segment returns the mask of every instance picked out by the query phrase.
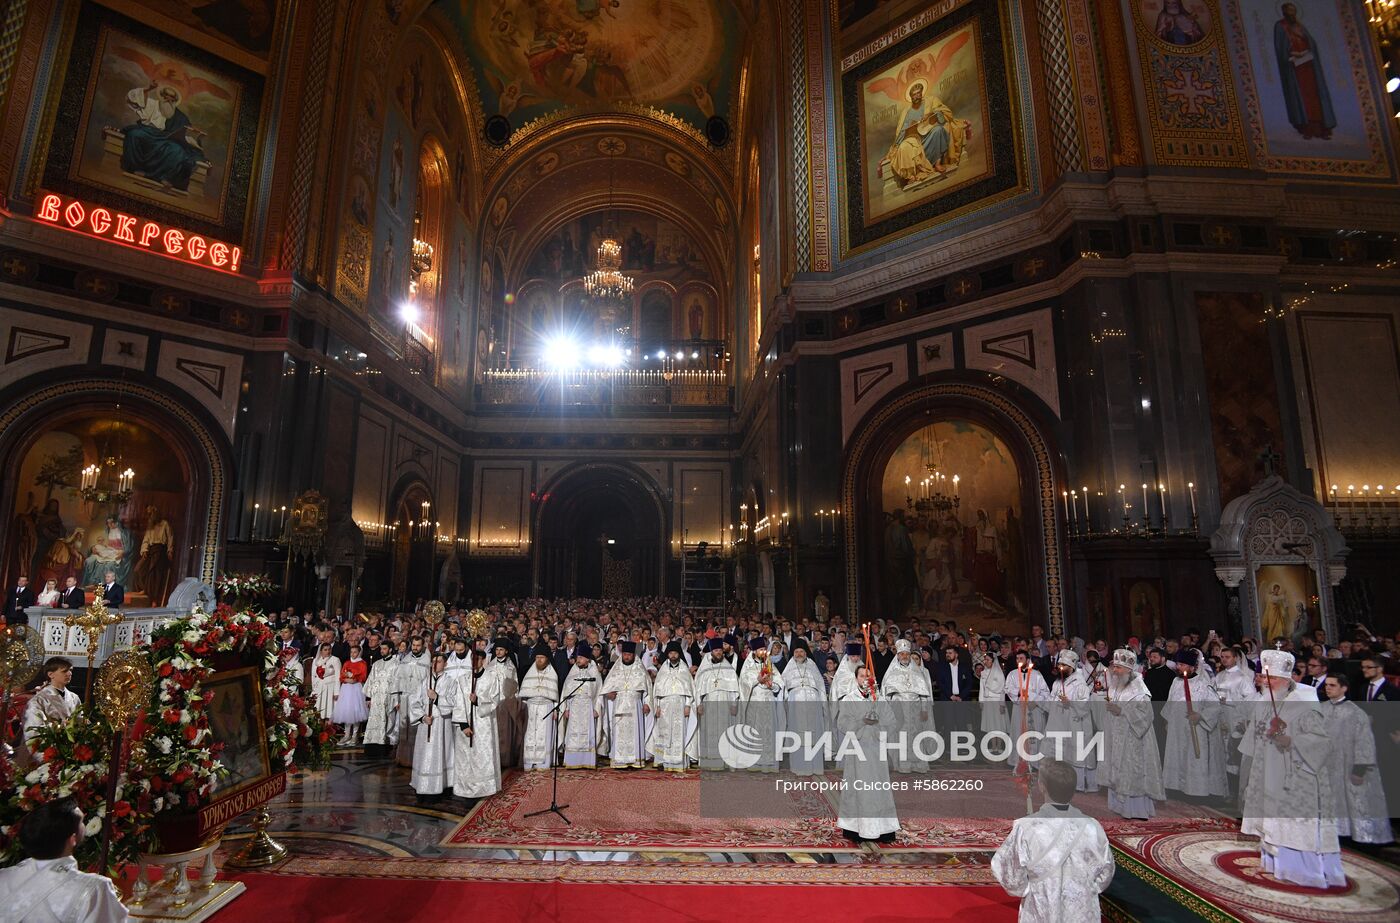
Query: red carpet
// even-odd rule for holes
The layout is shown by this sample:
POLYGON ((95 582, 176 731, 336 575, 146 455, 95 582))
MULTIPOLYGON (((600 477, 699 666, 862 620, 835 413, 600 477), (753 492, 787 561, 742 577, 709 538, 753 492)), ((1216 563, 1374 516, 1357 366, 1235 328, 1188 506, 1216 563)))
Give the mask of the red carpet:
POLYGON ((476 919, 495 922, 606 919, 611 923, 679 920, 729 922, 750 912, 772 919, 879 921, 974 920, 985 923, 1016 920, 1018 903, 996 887, 840 886, 645 884, 587 884, 552 882, 517 883, 329 878, 248 873, 236 877, 247 884, 249 890, 212 919, 218 923, 270 923, 287 919, 331 923, 372 920, 398 921, 476 919))

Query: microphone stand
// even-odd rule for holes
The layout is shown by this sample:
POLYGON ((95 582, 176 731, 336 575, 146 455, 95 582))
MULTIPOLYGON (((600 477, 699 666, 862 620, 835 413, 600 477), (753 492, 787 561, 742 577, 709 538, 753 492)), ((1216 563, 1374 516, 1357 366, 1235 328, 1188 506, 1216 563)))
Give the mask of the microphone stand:
MULTIPOLYGON (((551 803, 547 808, 524 815, 525 819, 550 813, 555 814, 568 825, 572 826, 571 822, 562 811, 570 805, 559 805, 557 799, 558 773, 562 760, 563 740, 557 740, 557 745, 554 749, 552 764, 552 792, 551 803)), ((546 718, 553 716, 555 721, 556 737, 558 737, 560 709, 581 690, 588 680, 580 680, 571 692, 557 703, 555 707, 546 714, 546 718)))

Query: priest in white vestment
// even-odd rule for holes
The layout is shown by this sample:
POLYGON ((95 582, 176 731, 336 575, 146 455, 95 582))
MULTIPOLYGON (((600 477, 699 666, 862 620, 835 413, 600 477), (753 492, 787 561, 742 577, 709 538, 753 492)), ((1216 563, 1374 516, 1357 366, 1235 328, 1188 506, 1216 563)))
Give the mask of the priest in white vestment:
POLYGON ((643 768, 647 759, 645 745, 652 721, 650 701, 652 684, 651 675, 636 658, 637 644, 631 641, 621 641, 619 661, 612 666, 602 686, 602 695, 606 709, 610 765, 614 768, 643 768))
POLYGON ((983 735, 998 733, 1011 734, 1011 725, 1007 714, 1006 695, 1007 680, 999 659, 994 652, 990 651, 983 655, 983 668, 978 679, 978 697, 980 713, 980 730, 983 735))
POLYGON ((551 768, 554 764, 559 716, 555 708, 560 696, 559 677, 552 664, 550 648, 542 643, 534 647, 534 661, 520 683, 519 697, 526 707, 524 738, 522 746, 522 768, 526 770, 551 768))
POLYGON ((1334 744, 1329 738, 1322 706, 1312 688, 1299 686, 1292 678, 1294 655, 1282 650, 1263 650, 1260 655, 1267 705, 1262 703, 1253 709, 1254 719, 1241 744, 1241 753, 1252 760, 1243 799, 1242 834, 1260 837, 1261 870, 1279 880, 1313 888, 1343 887, 1347 882, 1342 865, 1328 763, 1334 744))
POLYGON ((651 703, 654 723, 646 748, 658 768, 673 771, 686 771, 694 754, 694 732, 695 718, 692 712, 695 698, 693 680, 688 669, 681 660, 681 644, 673 641, 668 644, 666 654, 653 683, 651 703))
POLYGON ((386 641, 380 645, 381 657, 371 668, 364 690, 370 708, 362 741, 366 747, 393 747, 397 742, 399 728, 398 721, 399 695, 397 689, 400 665, 397 659, 390 654, 390 644, 386 641))
POLYGON ((858 841, 893 842, 899 826, 885 751, 881 738, 890 736, 895 730, 895 720, 889 703, 876 700, 875 679, 864 664, 855 670, 841 699, 836 703, 837 752, 842 768, 842 785, 837 823, 846 838, 858 841))
MULTIPOLYGON (((805 639, 799 636, 793 639, 791 658, 782 670, 785 706, 785 723, 787 731, 798 734, 799 749, 789 755, 789 770, 796 776, 824 775, 825 771, 824 753, 815 747, 829 727, 829 713, 827 708, 825 682, 817 665, 809 656, 809 646, 805 639)), ((702 754, 702 769, 706 765, 702 754)))
POLYGON ((838 702, 854 685, 854 680, 856 669, 864 663, 864 644, 852 641, 845 644, 845 655, 841 660, 828 690, 830 702, 838 702))
POLYGON ((1022 923, 1098 923, 1103 917, 1099 896, 1112 881, 1115 865, 1111 847, 1099 822, 1075 809, 1070 803, 1076 788, 1075 768, 1055 760, 1042 760, 1038 769, 1039 787, 1047 802, 1034 814, 1015 820, 1010 834, 992 857, 992 873, 1009 894, 1021 898, 1018 920, 1022 923))
POLYGON ((1137 669, 1137 655, 1128 648, 1114 651, 1108 682, 1105 710, 1106 760, 1106 779, 1109 808, 1124 818, 1147 819, 1156 815, 1154 801, 1164 801, 1166 797, 1162 780, 1162 769, 1154 726, 1154 712, 1150 693, 1137 669))
MULTIPOLYGON (((1022 649, 1015 653, 1016 667, 1006 679, 1006 698, 1012 702, 1011 713, 1011 735, 1014 742, 1024 734, 1044 731, 1046 716, 1044 709, 1050 698, 1050 690, 1039 670, 1035 668, 1029 654, 1022 649)), ((1033 768, 1040 753, 1040 746, 1035 740, 1026 740, 1024 747, 1013 746, 1007 763, 1014 769, 1019 768, 1021 748, 1031 757, 1027 761, 1033 768)))
POLYGON ((1238 792, 1243 784, 1241 777, 1242 768, 1239 750, 1242 737, 1251 720, 1251 712, 1259 698, 1255 675, 1241 649, 1237 647, 1225 647, 1220 650, 1221 668, 1215 676, 1214 682, 1222 704, 1222 736, 1225 742, 1227 770, 1232 790, 1238 792))
POLYGON ((0 869, 0 919, 8 923, 126 923, 129 917, 111 880, 104 875, 80 871, 72 853, 86 840, 84 817, 73 799, 65 798, 44 803, 24 817, 19 838, 22 849, 29 857, 8 868, 0 869))
POLYGON ((479 667, 470 672, 458 670, 452 673, 448 695, 452 714, 454 750, 450 776, 454 796, 458 798, 480 799, 495 794, 501 787, 502 771, 497 718, 499 710, 508 699, 508 690, 513 693, 513 683, 508 687, 502 670, 486 665, 484 653, 476 652, 479 667))
POLYGON ((1163 781, 1165 788, 1181 792, 1189 797, 1228 796, 1229 790, 1225 760, 1225 746, 1219 725, 1224 714, 1219 695, 1209 677, 1196 671, 1202 657, 1197 649, 1177 651, 1175 663, 1177 673, 1163 708, 1167 729, 1163 757, 1163 781))
POLYGON ((738 674, 731 662, 725 657, 724 640, 718 636, 707 640, 705 655, 701 660, 694 677, 697 722, 696 749, 699 765, 702 770, 724 770, 728 768, 719 754, 719 742, 727 730, 739 721, 740 694, 738 674))
POLYGON ((561 709, 564 758, 562 765, 566 768, 596 768, 600 745, 601 705, 599 672, 588 651, 583 646, 576 650, 575 663, 561 688, 565 703, 561 709))
POLYGON ((417 736, 411 725, 407 703, 412 696, 427 679, 431 665, 431 655, 425 651, 422 639, 414 637, 409 650, 396 655, 399 665, 396 677, 396 687, 399 705, 399 720, 398 743, 395 755, 395 761, 398 766, 411 767, 413 763, 413 753, 417 736))
POLYGON ((1326 719, 1327 734, 1332 743, 1328 765, 1339 837, 1348 837, 1356 843, 1381 845, 1391 843, 1394 839, 1378 764, 1374 733, 1370 716, 1355 702, 1347 699, 1349 681, 1345 674, 1335 671, 1324 680, 1323 690, 1327 700, 1322 709, 1326 719))
POLYGON ((763 744, 758 761, 751 767, 754 771, 778 772, 779 766, 776 750, 778 733, 784 729, 781 700, 783 689, 782 674, 770 662, 767 642, 761 636, 749 640, 750 654, 743 665, 739 677, 739 692, 742 703, 741 716, 743 722, 757 731, 757 739, 763 744))
POLYGON ((45 662, 44 669, 46 684, 32 696, 26 704, 24 715, 23 740, 30 755, 29 762, 42 763, 42 748, 30 744, 31 739, 39 729, 50 726, 66 726, 82 703, 80 697, 68 689, 73 670, 71 661, 61 657, 51 657, 45 662))
POLYGON ((452 725, 449 699, 445 694, 452 681, 446 674, 446 656, 439 654, 433 656, 431 670, 408 700, 407 714, 416 738, 413 753, 413 764, 410 784, 420 798, 435 798, 444 792, 448 784, 449 758, 456 730, 452 725))
POLYGON ((494 712, 501 767, 508 768, 515 765, 517 756, 520 752, 523 721, 518 697, 519 671, 512 653, 513 645, 507 638, 497 638, 492 645, 493 656, 487 663, 487 670, 500 674, 501 692, 502 697, 494 712))
POLYGON ((1050 692, 1045 729, 1046 736, 1041 749, 1042 755, 1068 763, 1074 767, 1077 776, 1076 791, 1095 792, 1099 789, 1096 778, 1097 761, 1092 743, 1094 728, 1089 702, 1091 691, 1079 666, 1079 656, 1072 650, 1066 649, 1059 652, 1056 658, 1056 677, 1050 692))
MULTIPOLYGON (((919 658, 913 655, 911 642, 902 638, 895 642, 896 657, 886 670, 881 685, 880 694, 893 708, 896 732, 903 734, 905 747, 891 751, 894 772, 903 773, 920 773, 928 771, 929 763, 917 757, 915 742, 916 736, 923 732, 934 730, 932 707, 932 685, 928 671, 919 658)), ((923 744, 917 748, 930 753, 931 744, 923 744)))

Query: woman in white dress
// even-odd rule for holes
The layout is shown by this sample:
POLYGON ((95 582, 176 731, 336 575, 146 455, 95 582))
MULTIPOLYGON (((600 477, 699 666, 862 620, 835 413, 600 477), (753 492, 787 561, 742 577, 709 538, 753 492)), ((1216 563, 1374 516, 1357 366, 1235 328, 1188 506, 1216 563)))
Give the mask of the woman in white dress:
POLYGON ((980 729, 983 735, 995 732, 1010 734, 1010 723, 1005 704, 1006 679, 1000 663, 995 654, 989 651, 983 655, 983 665, 979 680, 979 689, 980 729))
POLYGON ((318 711, 323 719, 332 720, 340 685, 341 662, 331 652, 331 645, 323 642, 311 666, 311 691, 316 697, 318 711))
POLYGON ((52 608, 58 605, 59 593, 56 580, 51 579, 46 581, 43 589, 38 595, 36 599, 36 604, 41 607, 52 608))

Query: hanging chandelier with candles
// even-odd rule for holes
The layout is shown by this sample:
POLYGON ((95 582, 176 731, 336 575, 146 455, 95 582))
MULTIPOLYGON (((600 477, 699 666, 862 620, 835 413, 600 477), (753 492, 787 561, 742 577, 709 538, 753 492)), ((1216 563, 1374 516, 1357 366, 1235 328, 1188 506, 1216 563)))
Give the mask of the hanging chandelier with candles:
POLYGON ((113 423, 106 438, 98 448, 98 460, 82 468, 79 493, 90 510, 99 507, 109 507, 117 512, 129 502, 134 492, 135 471, 126 463, 121 445, 121 423, 120 405, 117 405, 117 418, 113 423))
POLYGON ((909 508, 921 513, 935 513, 942 515, 955 510, 960 506, 960 477, 957 473, 949 477, 943 470, 942 446, 937 440, 934 426, 928 426, 923 430, 920 449, 922 467, 927 475, 918 483, 916 492, 912 477, 906 476, 905 481, 907 494, 906 503, 909 508))
POLYGON ((1400 43, 1400 0, 1364 0, 1369 22, 1383 49, 1387 49, 1392 45, 1400 43))
MULTIPOLYGON (((622 272, 622 246, 611 233, 612 223, 610 219, 609 232, 599 245, 596 252, 596 269, 582 278, 582 283, 590 298, 606 307, 615 307, 632 295, 634 287, 633 280, 622 272)), ((610 215, 613 208, 613 177, 612 154, 609 154, 609 179, 608 208, 610 215)))

